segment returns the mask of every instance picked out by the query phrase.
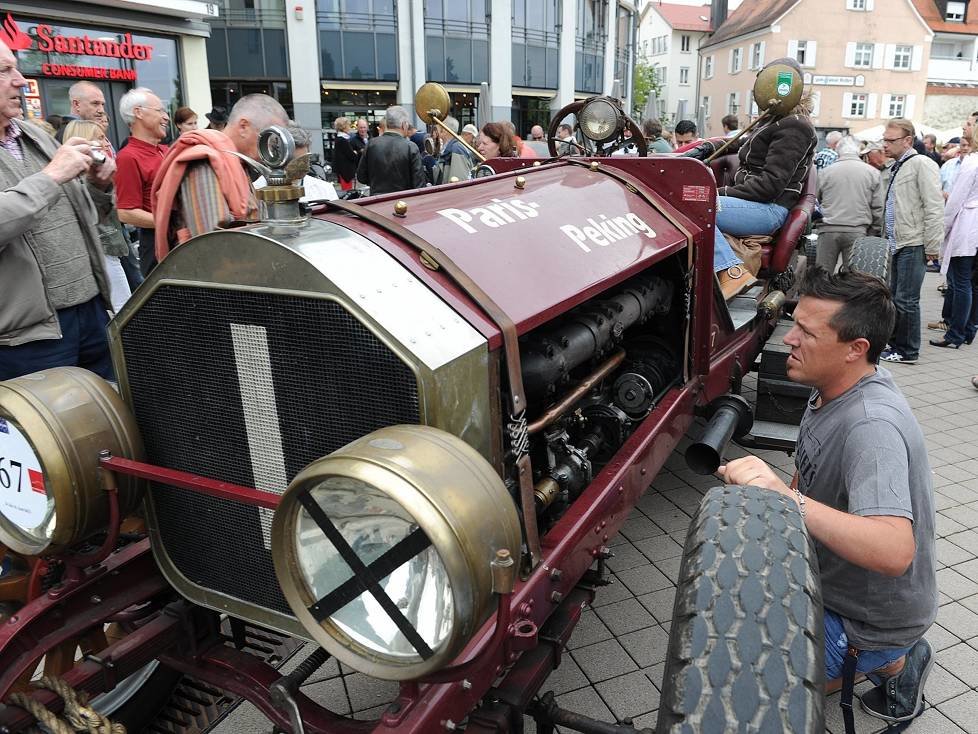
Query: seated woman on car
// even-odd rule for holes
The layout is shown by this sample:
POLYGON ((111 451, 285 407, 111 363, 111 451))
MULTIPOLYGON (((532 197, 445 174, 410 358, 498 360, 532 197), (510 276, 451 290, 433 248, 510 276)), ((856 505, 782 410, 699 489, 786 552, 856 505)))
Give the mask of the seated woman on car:
MULTIPOLYGON (((815 130, 810 120, 810 95, 806 93, 796 107, 783 116, 773 117, 736 141, 726 152, 738 154, 740 163, 733 184, 718 187, 719 196, 715 234, 714 267, 725 295, 729 297, 743 289, 753 279, 722 233, 738 237, 773 234, 784 224, 789 211, 798 201, 806 181, 817 142, 815 130)), ((802 77, 800 66, 792 59, 777 59, 770 64, 791 66, 802 77)))

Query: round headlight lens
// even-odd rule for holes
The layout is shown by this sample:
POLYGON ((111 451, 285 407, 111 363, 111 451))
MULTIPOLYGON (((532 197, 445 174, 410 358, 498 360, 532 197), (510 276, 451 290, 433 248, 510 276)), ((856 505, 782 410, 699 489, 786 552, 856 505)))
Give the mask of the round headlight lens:
MULTIPOLYGON (((310 491, 311 498, 325 513, 363 564, 369 567, 390 550, 419 530, 418 524, 406 509, 375 488, 359 480, 345 477, 330 477, 310 491)), ((430 546, 408 559, 379 581, 380 588, 394 603, 432 651, 437 651, 449 637, 454 623, 454 602, 446 568, 436 550, 430 546)), ((331 615, 331 621, 355 643, 393 662, 421 662, 423 658, 369 591, 365 591, 331 615)), ((302 508, 297 521, 297 561, 312 594, 321 599, 351 578, 350 568, 307 510, 302 508)))
POLYGON ((17 550, 43 549, 49 546, 56 520, 54 499, 49 492, 43 466, 34 448, 18 424, 12 420, 0 416, 0 519, 0 536, 5 544, 17 550))
POLYGON ((276 574, 288 604, 311 638, 349 667, 377 678, 397 680, 417 679, 450 663, 492 611, 492 561, 500 549, 519 549, 522 537, 515 505, 496 470, 474 449, 450 433, 424 426, 391 426, 372 433, 307 466, 292 481, 275 512, 271 538, 276 574))
POLYGON ((605 142, 617 136, 621 130, 622 120, 620 112, 608 99, 599 98, 590 101, 582 108, 578 116, 579 126, 584 134, 590 139, 597 142, 605 142))

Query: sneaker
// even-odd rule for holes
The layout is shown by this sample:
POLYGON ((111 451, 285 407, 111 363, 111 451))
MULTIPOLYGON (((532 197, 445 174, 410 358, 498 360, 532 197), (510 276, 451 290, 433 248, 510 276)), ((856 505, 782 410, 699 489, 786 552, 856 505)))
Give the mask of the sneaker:
POLYGON ((918 357, 909 358, 893 350, 886 350, 881 354, 880 359, 881 361, 889 363, 912 364, 916 364, 918 361, 918 357))
POLYGON ((926 271, 932 273, 940 273, 940 267, 938 264, 931 262, 926 265, 926 271))
POLYGON ((946 332, 949 328, 947 322, 943 320, 931 322, 926 323, 929 330, 942 331, 946 332))
POLYGON ((861 706, 868 715, 890 722, 902 722, 911 720, 922 713, 924 706, 924 689, 927 678, 934 662, 932 650, 926 639, 921 639, 907 653, 903 670, 896 675, 888 678, 881 684, 860 696, 861 706))

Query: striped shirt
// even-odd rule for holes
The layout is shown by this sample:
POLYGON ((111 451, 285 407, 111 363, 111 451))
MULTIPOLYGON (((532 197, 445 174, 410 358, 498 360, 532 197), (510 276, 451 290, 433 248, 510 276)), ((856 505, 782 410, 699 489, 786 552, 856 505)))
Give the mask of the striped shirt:
POLYGON ((909 157, 915 153, 915 150, 911 147, 899 158, 890 170, 890 182, 887 190, 885 208, 885 235, 889 251, 891 255, 895 253, 896 248, 895 233, 895 197, 894 184, 896 176, 903 162, 909 157))
POLYGON ((20 162, 23 162, 24 156, 19 139, 22 134, 22 132, 15 119, 10 119, 5 133, 0 140, 0 147, 20 162))

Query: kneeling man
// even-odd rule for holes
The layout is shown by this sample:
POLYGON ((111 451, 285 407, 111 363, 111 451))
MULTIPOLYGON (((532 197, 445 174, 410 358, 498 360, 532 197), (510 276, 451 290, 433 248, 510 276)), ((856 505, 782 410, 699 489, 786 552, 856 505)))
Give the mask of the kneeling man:
POLYGON ((783 493, 797 503, 817 552, 823 594, 827 693, 843 688, 843 708, 852 701, 842 678, 853 670, 866 675, 878 685, 861 697, 866 712, 891 722, 908 721, 922 711, 924 684, 934 658, 924 635, 936 617, 938 606, 935 558, 935 515, 931 477, 923 434, 908 404, 887 370, 876 365, 895 321, 895 307, 887 287, 876 277, 854 271, 833 276, 817 266, 804 276, 792 328, 783 340, 791 349, 786 371, 790 379, 815 388, 800 426, 796 457, 797 472, 790 488, 760 459, 752 456, 733 461, 719 469, 726 483, 761 486, 783 493))

